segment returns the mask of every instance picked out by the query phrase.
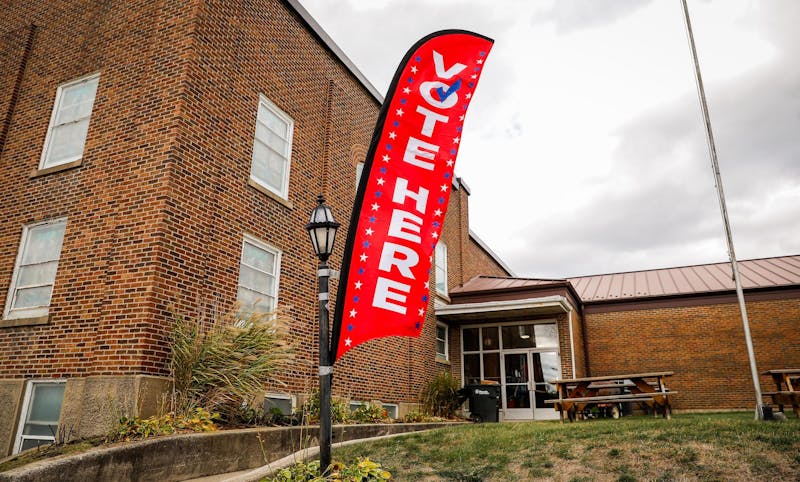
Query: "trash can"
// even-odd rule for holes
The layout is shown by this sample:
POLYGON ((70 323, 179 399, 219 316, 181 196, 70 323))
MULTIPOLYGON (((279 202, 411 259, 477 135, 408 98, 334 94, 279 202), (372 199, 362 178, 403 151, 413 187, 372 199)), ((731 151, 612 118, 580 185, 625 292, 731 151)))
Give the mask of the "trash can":
POLYGON ((475 422, 499 422, 500 385, 471 384, 473 385, 466 385, 463 389, 469 401, 471 417, 475 422))

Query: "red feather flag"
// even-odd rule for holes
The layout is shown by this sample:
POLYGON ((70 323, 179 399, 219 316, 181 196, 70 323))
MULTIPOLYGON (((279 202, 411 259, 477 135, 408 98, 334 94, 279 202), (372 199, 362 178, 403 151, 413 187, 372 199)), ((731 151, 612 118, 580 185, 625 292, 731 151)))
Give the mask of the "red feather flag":
POLYGON ((433 33, 422 39, 409 50, 396 72, 377 122, 360 181, 347 239, 334 317, 331 349, 335 360, 354 347, 370 339, 391 336, 419 336, 425 319, 429 296, 429 276, 433 252, 442 230, 453 180, 454 169, 465 116, 493 41, 477 34, 457 29, 433 33))

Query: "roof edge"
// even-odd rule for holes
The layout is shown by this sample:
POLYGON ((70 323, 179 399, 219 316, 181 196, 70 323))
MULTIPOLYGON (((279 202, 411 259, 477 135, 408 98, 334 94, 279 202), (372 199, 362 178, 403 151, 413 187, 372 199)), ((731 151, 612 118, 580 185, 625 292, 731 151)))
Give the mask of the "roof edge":
POLYGON ((510 277, 516 277, 513 271, 494 251, 489 248, 487 244, 470 228, 469 231, 469 237, 475 241, 478 246, 482 249, 496 262, 507 272, 510 277))
POLYGON ((296 12, 307 25, 313 33, 332 54, 351 72, 362 85, 375 99, 379 105, 384 103, 384 98, 359 69, 355 65, 343 51, 325 31, 321 26, 305 8, 300 4, 299 0, 282 0, 296 12))

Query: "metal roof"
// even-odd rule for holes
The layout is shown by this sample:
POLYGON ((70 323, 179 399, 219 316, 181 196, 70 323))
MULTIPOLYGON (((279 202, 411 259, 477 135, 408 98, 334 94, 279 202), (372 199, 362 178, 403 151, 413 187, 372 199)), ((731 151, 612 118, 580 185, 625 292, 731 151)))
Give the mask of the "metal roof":
POLYGON ((562 279, 545 279, 523 278, 510 277, 488 276, 478 276, 469 280, 464 284, 450 290, 451 294, 470 292, 510 289, 514 289, 547 285, 555 283, 564 283, 568 280, 562 279))
MULTIPOLYGON (((580 297, 584 302, 709 293, 735 290, 735 286, 732 277, 732 270, 729 262, 690 266, 568 278, 580 297)), ((743 289, 767 288, 796 285, 800 285, 800 255, 738 261, 743 289)))
MULTIPOLYGON (((471 279, 462 285, 451 290, 451 293, 458 293, 534 287, 569 281, 583 302, 593 302, 615 300, 627 300, 667 296, 692 295, 730 291, 735 290, 730 262, 710 264, 586 276, 563 279, 547 279, 482 276, 471 279)), ((771 288, 800 285, 800 255, 738 261, 743 289, 771 288)))

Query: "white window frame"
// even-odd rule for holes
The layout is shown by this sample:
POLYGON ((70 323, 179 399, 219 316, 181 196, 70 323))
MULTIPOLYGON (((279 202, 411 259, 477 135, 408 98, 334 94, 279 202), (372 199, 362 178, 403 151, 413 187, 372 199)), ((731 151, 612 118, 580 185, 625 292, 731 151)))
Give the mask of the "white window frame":
POLYGON ((449 361, 449 326, 446 324, 441 322, 437 322, 436 325, 437 328, 442 327, 445 329, 444 344, 444 354, 438 353, 438 341, 443 339, 438 337, 438 329, 435 334, 436 344, 436 357, 442 359, 449 361))
POLYGON ((40 160, 39 167, 40 170, 54 167, 75 162, 82 159, 86 141, 84 138, 84 145, 81 151, 81 154, 73 157, 66 158, 57 162, 48 162, 48 157, 50 150, 53 130, 56 126, 55 124, 61 105, 64 90, 79 84, 97 80, 97 86, 92 104, 92 108, 87 116, 71 122, 75 122, 87 119, 91 119, 92 114, 97 92, 99 88, 99 81, 100 73, 93 73, 63 84, 58 87, 54 104, 40 160))
POLYGON ((266 399, 287 400, 290 402, 290 413, 282 415, 286 416, 291 416, 295 412, 296 408, 296 402, 295 397, 289 394, 283 393, 277 393, 267 392, 264 397, 266 403, 266 399))
POLYGON ((262 293, 273 297, 274 303, 272 308, 273 312, 277 308, 282 254, 281 250, 252 235, 245 233, 242 242, 242 248, 239 260, 239 277, 237 280, 237 302, 239 301, 238 296, 238 288, 242 287, 248 290, 255 291, 250 288, 244 287, 240 284, 241 280, 241 268, 243 259, 245 243, 249 243, 260 249, 272 253, 275 257, 275 269, 274 276, 273 293, 262 293))
POLYGON ((448 273, 448 251, 447 246, 441 239, 437 244, 434 250, 435 278, 435 290, 437 294, 447 297, 448 295, 448 281, 447 277, 448 273), (442 266, 440 266, 438 252, 442 252, 441 260, 442 258, 442 266), (440 270, 444 273, 443 280, 439 280, 439 275, 440 270), (443 290, 438 289, 440 281, 443 281, 443 290))
MULTIPOLYGON (((44 221, 27 225, 24 226, 18 250, 11 281, 6 299, 5 309, 3 315, 4 319, 34 318, 48 315, 50 304, 45 306, 21 308, 13 308, 13 303, 15 299, 18 281, 19 273, 30 231, 38 227, 53 224, 65 223, 65 234, 62 240, 62 251, 63 249, 63 241, 66 237, 66 224, 67 218, 59 218, 57 219, 44 221)), ((61 254, 60 252, 57 262, 60 262, 61 254)), ((55 277, 54 277, 52 286, 55 287, 55 277)), ((57 275, 57 266, 56 268, 56 277, 57 275)))
POLYGON ((357 193, 363 171, 365 164, 364 162, 358 162, 356 165, 355 187, 357 193))
MULTIPOLYGON (((40 440, 55 443, 55 436, 43 436, 25 435, 23 434, 26 423, 27 423, 28 413, 31 407, 33 389, 34 385, 41 384, 52 384, 57 383, 61 384, 66 383, 66 379, 39 379, 35 380, 28 380, 26 383, 26 388, 19 419, 18 420, 18 428, 14 443, 12 454, 16 454, 20 452, 24 440, 40 440)), ((63 405, 63 397, 62 399, 62 407, 63 405)), ((59 415, 59 423, 60 421, 60 413, 59 415)))
MULTIPOLYGON (((287 123, 287 134, 285 140, 288 146, 286 156, 286 167, 282 181, 282 185, 279 190, 254 176, 252 167, 254 162, 255 147, 256 143, 265 144, 256 138, 256 128, 254 128, 253 135, 254 139, 253 150, 251 157, 251 164, 250 179, 260 186, 274 193, 282 199, 288 200, 288 194, 290 174, 293 137, 294 121, 289 115, 278 107, 263 94, 259 94, 259 104, 256 110, 256 119, 254 127, 257 127, 258 121, 258 110, 262 105, 282 120, 287 123)), ((271 147, 266 146, 269 150, 271 147)), ((278 153, 282 156, 284 154, 278 153)))

